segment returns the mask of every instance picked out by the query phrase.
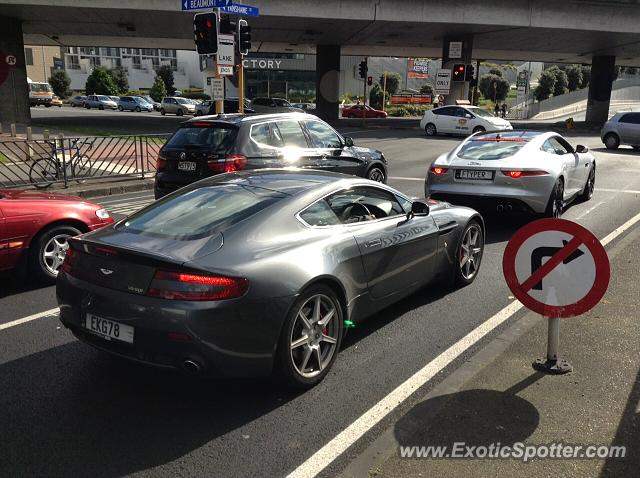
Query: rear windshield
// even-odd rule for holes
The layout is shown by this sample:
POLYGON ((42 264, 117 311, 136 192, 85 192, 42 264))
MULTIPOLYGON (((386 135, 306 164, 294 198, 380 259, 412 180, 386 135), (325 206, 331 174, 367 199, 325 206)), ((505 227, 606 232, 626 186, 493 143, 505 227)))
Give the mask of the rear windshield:
POLYGON ((128 232, 178 240, 194 240, 214 235, 272 205, 285 198, 286 194, 267 189, 225 184, 224 185, 208 186, 190 190, 182 194, 159 201, 131 216, 124 222, 117 225, 116 229, 128 232))
POLYGON ((494 137, 476 137, 462 145, 461 149, 457 152, 457 156, 464 159, 487 160, 499 160, 515 154, 529 141, 523 138, 509 137, 498 138, 494 137))
POLYGON ((201 147, 217 153, 226 153, 233 147, 238 132, 238 128, 231 126, 219 126, 217 125, 212 127, 188 126, 183 127, 177 130, 175 134, 170 138, 165 147, 170 148, 178 148, 201 147))

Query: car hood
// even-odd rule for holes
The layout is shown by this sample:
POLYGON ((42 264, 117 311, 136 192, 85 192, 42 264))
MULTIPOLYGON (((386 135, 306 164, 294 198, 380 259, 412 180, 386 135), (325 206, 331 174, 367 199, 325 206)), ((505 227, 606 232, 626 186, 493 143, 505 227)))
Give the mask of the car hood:
POLYGON ((0 189, 0 197, 7 199, 18 200, 43 200, 66 201, 81 202, 85 200, 81 197, 48 192, 34 191, 26 190, 0 189))

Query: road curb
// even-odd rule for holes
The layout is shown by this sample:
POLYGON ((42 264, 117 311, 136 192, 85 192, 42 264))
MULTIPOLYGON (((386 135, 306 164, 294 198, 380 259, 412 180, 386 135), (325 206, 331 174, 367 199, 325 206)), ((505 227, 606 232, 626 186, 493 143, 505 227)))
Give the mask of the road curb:
POLYGON ((154 186, 154 180, 135 180, 135 182, 133 181, 122 184, 114 183, 108 183, 97 186, 82 188, 72 188, 52 190, 54 192, 78 196, 84 198, 89 198, 116 195, 120 194, 143 191, 152 190, 154 186))

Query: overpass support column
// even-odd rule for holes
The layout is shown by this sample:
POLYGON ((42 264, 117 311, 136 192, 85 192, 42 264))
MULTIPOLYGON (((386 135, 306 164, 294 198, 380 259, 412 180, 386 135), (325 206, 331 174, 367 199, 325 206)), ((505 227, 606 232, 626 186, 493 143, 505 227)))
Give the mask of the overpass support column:
POLYGON ((610 103, 611 94, 615 68, 615 56, 593 56, 592 61, 591 76, 589 88, 586 115, 585 121, 590 122, 603 123, 607 121, 610 103))
MULTIPOLYGON (((460 63, 463 64, 472 64, 473 36, 469 35, 470 36, 446 37, 443 40, 442 63, 442 68, 452 70, 454 64, 460 63)), ((445 104, 450 105, 456 103, 456 100, 467 100, 469 91, 469 82, 452 82, 450 84, 450 93, 445 96, 445 104)))
POLYGON ((340 75, 340 46, 332 45, 317 45, 316 58, 316 114, 321 118, 325 120, 331 120, 338 119, 339 115, 339 97, 340 75))
POLYGON ((20 20, 8 17, 0 16, 0 121, 5 125, 12 123, 19 123, 28 124, 30 120, 30 115, 27 78, 24 51, 22 25, 20 20))

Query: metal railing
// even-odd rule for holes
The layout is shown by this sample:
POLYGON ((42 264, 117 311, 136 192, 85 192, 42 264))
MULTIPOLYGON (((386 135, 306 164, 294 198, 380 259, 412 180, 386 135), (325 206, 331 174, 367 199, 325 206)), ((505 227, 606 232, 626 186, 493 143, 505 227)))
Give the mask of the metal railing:
POLYGON ((121 177, 138 177, 143 178, 155 173, 157 156, 161 147, 168 140, 168 135, 124 135, 120 136, 70 138, 57 138, 49 140, 13 140, 0 142, 0 188, 25 187, 47 188, 53 184, 61 184, 67 187, 70 183, 121 177))

